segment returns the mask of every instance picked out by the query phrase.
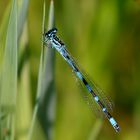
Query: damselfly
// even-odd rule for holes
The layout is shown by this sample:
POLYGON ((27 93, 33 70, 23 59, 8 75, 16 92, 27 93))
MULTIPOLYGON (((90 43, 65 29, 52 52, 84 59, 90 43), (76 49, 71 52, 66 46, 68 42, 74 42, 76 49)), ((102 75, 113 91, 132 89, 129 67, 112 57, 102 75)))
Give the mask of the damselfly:
POLYGON ((120 130, 120 128, 117 122, 116 121, 109 112, 108 109, 104 103, 101 99, 99 95, 100 94, 97 94, 95 89, 93 89, 97 87, 95 85, 94 87, 94 83, 92 88, 91 84, 88 81, 84 74, 83 73, 79 68, 77 64, 66 48, 64 43, 57 37, 56 32, 57 34, 57 30, 58 29, 54 28, 45 33, 44 38, 44 43, 49 44, 47 45, 51 45, 51 47, 56 49, 65 60, 70 66, 74 72, 75 74, 78 78, 83 84, 85 86, 92 96, 93 99, 98 105, 101 109, 104 114, 107 118, 113 127, 116 131, 117 132, 121 131, 120 130))

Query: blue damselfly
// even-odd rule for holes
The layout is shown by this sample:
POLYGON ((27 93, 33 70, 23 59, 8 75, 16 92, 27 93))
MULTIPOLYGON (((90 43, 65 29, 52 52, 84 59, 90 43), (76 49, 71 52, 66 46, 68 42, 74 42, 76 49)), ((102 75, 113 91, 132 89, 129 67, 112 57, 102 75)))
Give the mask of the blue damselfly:
POLYGON ((56 32, 57 34, 57 30, 58 29, 54 28, 45 33, 44 38, 44 43, 50 45, 51 47, 56 49, 66 61, 70 66, 79 80, 80 80, 90 93, 91 94, 93 99, 98 105, 101 109, 104 114, 107 118, 113 127, 116 131, 117 132, 121 131, 120 130, 120 128, 117 122, 116 121, 109 112, 107 107, 105 103, 102 100, 99 95, 101 94, 99 92, 97 95, 98 90, 96 90, 96 87, 93 83, 92 85, 94 86, 91 86, 91 85, 88 81, 86 77, 80 69, 76 62, 75 61, 66 48, 64 43, 57 37, 56 32))

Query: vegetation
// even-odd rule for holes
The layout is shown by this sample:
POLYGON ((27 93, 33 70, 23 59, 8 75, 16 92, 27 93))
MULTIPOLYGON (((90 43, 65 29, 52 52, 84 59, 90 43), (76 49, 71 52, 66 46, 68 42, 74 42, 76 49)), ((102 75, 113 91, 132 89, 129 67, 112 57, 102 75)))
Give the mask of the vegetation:
POLYGON ((87 0, 82 0, 78 1, 72 0, 68 1, 64 0, 55 1, 51 0, 32 1, 26 0, 13 0, 9 1, 0 1, 0 90, 0 140, 59 140, 122 140, 140 140, 140 93, 140 88, 139 84, 140 74, 139 75, 140 67, 140 25, 140 4, 139 0, 115 0, 111 1, 87 0), (67 45, 69 50, 82 66, 101 87, 105 90, 115 103, 113 115, 121 126, 121 132, 117 135, 106 119, 102 120, 95 116, 94 113, 83 100, 81 93, 86 91, 81 90, 73 77, 70 69, 63 59, 52 49, 46 47, 43 43, 43 37, 44 29, 48 30, 55 26, 58 28, 58 33, 67 45))

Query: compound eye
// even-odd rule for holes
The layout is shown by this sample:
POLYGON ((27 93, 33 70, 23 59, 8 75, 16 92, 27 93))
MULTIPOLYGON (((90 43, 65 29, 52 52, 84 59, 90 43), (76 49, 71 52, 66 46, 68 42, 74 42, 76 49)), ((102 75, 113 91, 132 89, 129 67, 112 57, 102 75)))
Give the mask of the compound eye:
POLYGON ((43 35, 45 35, 45 37, 50 37, 51 34, 47 32, 43 35))
POLYGON ((58 29, 54 28, 45 33, 46 38, 47 37, 50 37, 56 34, 57 30, 58 29))
POLYGON ((56 34, 57 30, 57 28, 53 28, 52 30, 53 34, 56 34))

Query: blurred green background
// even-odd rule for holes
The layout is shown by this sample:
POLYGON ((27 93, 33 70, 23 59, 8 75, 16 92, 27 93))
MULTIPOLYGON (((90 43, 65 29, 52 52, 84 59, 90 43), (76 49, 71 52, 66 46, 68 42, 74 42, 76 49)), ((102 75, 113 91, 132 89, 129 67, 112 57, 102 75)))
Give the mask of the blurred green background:
MULTIPOLYGON (((55 63, 55 82, 56 88, 55 118, 53 124, 53 139, 58 140, 91 140, 95 139, 102 140, 140 140, 140 79, 140 10, 140 0, 78 0, 54 0, 55 14, 55 22, 58 29, 58 33, 61 39, 66 43, 69 50, 74 57, 82 67, 90 76, 93 79, 106 91, 115 104, 114 108, 113 115, 121 126, 121 132, 117 135, 106 119, 102 121, 95 117, 89 106, 84 102, 81 94, 82 90, 78 85, 69 67, 59 54, 56 52, 55 63)), ((20 101, 24 104, 24 117, 17 123, 24 123, 32 117, 32 111, 35 104, 35 99, 36 95, 38 74, 41 49, 42 26, 43 0, 37 1, 30 0, 26 24, 26 34, 23 38, 27 38, 28 41, 25 58, 23 56, 23 61, 26 61, 23 67, 27 67, 27 71, 24 73, 21 72, 21 76, 24 78, 23 83, 19 78, 18 85, 18 96, 22 93, 20 101), (27 102, 26 97, 30 97, 27 102), (28 91, 28 95, 24 94, 28 91)), ((0 24, 3 21, 5 13, 10 2, 9 0, 0 0, 0 24)), ((26 131, 18 134, 24 137, 23 135, 27 135, 27 130, 29 129, 30 121, 27 121, 27 125, 20 131, 26 131)), ((47 10, 46 20, 48 20, 49 5, 50 1, 46 0, 46 12, 47 10)), ((35 138, 42 140, 41 136, 45 131, 41 131, 36 130, 39 134, 35 138)), ((23 113, 21 104, 17 110, 23 113)), ((20 140, 20 136, 16 139, 20 140)), ((42 129, 39 126, 38 129, 42 129)))

